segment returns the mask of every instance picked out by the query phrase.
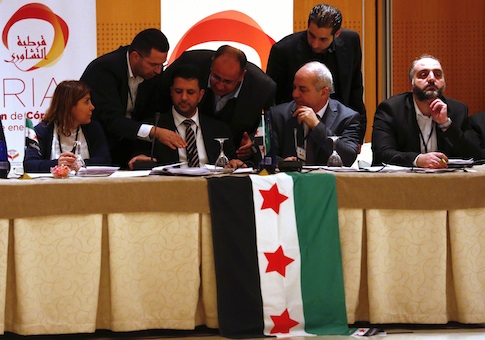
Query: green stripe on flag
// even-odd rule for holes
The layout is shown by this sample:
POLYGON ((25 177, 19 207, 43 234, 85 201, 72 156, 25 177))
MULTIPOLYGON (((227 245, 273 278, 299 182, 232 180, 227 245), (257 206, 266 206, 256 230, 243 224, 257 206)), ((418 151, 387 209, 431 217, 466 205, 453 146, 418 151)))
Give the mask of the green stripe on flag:
POLYGON ((28 118, 26 118, 26 128, 30 129, 34 129, 34 127, 32 121, 28 118))
POLYGON ((338 207, 335 176, 331 174, 305 174, 287 173, 293 178, 294 185, 295 208, 301 256, 301 283, 305 320, 305 328, 307 332, 320 335, 327 334, 349 335, 354 331, 348 328, 346 311, 342 264, 338 220, 338 207), (314 195, 317 190, 319 195, 314 195))

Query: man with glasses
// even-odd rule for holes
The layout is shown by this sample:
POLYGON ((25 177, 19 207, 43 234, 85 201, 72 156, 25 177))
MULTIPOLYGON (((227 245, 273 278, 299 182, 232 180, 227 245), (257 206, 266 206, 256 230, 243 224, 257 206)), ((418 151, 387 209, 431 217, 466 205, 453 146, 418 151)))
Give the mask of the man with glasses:
POLYGON ((185 141, 176 133, 167 129, 155 129, 153 125, 141 123, 155 116, 155 112, 160 112, 160 89, 162 74, 167 57, 169 46, 167 38, 160 30, 152 28, 144 30, 137 34, 130 45, 121 47, 97 58, 88 65, 81 78, 91 89, 92 102, 95 107, 93 118, 100 121, 105 131, 108 141, 112 158, 114 164, 126 168, 129 160, 133 155, 135 140, 141 140, 149 141, 155 138, 172 149, 186 146, 185 141))
POLYGON ((207 164, 214 164, 220 153, 220 145, 216 138, 227 138, 224 144, 224 151, 229 160, 228 168, 236 168, 244 166, 242 161, 237 159, 229 125, 210 117, 199 114, 198 105, 205 94, 201 86, 202 82, 198 68, 192 65, 182 65, 173 71, 170 92, 173 103, 171 110, 161 115, 157 126, 175 131, 185 138, 188 142, 187 148, 172 149, 155 141, 152 152, 148 143, 138 142, 139 150, 138 155, 132 158, 129 163, 130 168, 136 168, 138 163, 153 160, 159 165, 164 165, 185 162, 181 167, 202 167, 207 164))
POLYGON ((201 114, 211 116, 228 124, 231 128, 237 150, 237 157, 244 161, 250 160, 256 162, 259 156, 259 150, 253 146, 253 139, 262 117, 262 111, 274 104, 274 98, 276 86, 273 80, 258 67, 252 63, 247 61, 245 54, 240 50, 228 45, 223 45, 217 51, 205 50, 196 50, 186 51, 170 65, 164 73, 162 90, 163 96, 162 101, 168 111, 171 103, 169 93, 171 74, 176 67, 183 64, 189 64, 198 67, 204 80, 203 87, 206 93, 199 106, 201 114))

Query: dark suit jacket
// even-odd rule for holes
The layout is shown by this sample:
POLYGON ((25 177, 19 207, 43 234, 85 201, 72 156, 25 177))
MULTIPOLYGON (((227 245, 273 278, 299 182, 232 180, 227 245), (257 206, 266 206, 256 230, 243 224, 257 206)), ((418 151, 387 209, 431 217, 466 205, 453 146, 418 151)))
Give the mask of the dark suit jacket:
MULTIPOLYGON (((373 164, 378 165, 385 163, 395 164, 405 166, 412 166, 415 159, 421 152, 420 143, 419 126, 417 122, 412 93, 406 92, 392 97, 380 103, 377 108, 374 119, 372 138, 373 164)), ((438 151, 442 152, 450 158, 479 158, 479 142, 477 136, 471 128, 469 122, 467 105, 447 97, 440 98, 447 104, 447 111, 452 123, 445 133, 436 126, 438 151)))
MULTIPOLYGON (((40 152, 31 146, 27 146, 24 161, 24 168, 25 172, 49 172, 51 167, 58 165, 58 159, 51 160, 51 155, 54 127, 53 123, 49 124, 42 122, 34 127, 39 142, 40 152)), ((111 159, 107 142, 103 130, 98 122, 93 121, 89 124, 81 125, 82 131, 87 141, 90 158, 84 160, 86 165, 111 165, 111 159)))
MULTIPOLYGON (((230 160, 236 158, 234 144, 231 132, 228 126, 224 123, 210 117, 204 116, 199 114, 199 121, 201 130, 208 159, 210 164, 214 164, 218 157, 220 152, 220 143, 213 138, 226 137, 230 139, 224 142, 224 151, 226 155, 230 160)), ((174 150, 156 140, 155 143, 153 157, 157 159, 157 164, 162 165, 172 164, 179 162, 179 157, 177 148, 174 150)), ((173 131, 177 131, 174 121, 173 116, 171 112, 167 112, 160 115, 160 118, 157 127, 165 128, 173 131)), ((140 141, 137 144, 138 147, 134 155, 143 154, 150 156, 151 149, 151 145, 152 144, 140 141)))
POLYGON ((160 87, 162 75, 158 75, 141 83, 138 88, 134 111, 132 119, 126 118, 126 109, 129 96, 127 55, 128 45, 113 51, 94 60, 88 65, 81 78, 91 89, 92 102, 95 107, 92 118, 101 122, 107 138, 113 159, 113 163, 125 167, 133 151, 134 143, 142 121, 154 116, 155 112, 160 110, 160 87))
POLYGON ((471 115, 469 120, 472 128, 477 134, 480 142, 480 145, 481 151, 479 159, 484 160, 485 160, 485 111, 481 112, 471 115))
MULTIPOLYGON (((319 124, 312 130, 308 134, 307 139, 312 139, 317 146, 316 159, 315 164, 322 165, 326 165, 329 157, 333 150, 332 140, 327 137, 334 135, 340 136, 336 149, 342 159, 344 166, 351 166, 357 156, 359 140, 358 130, 359 124, 359 113, 345 106, 336 100, 330 99, 329 104, 319 124)), ((272 124, 272 130, 273 134, 271 142, 271 152, 274 152, 276 156, 284 158, 291 156, 296 156, 296 150, 294 134, 295 128, 297 132, 297 146, 304 147, 304 130, 302 125, 298 123, 296 117, 291 117, 296 108, 296 104, 293 100, 292 102, 281 104, 276 106, 271 109, 272 124)))
MULTIPOLYGON (((334 97, 345 105, 355 110, 360 113, 360 128, 359 132, 361 145, 364 139, 366 128, 366 111, 363 100, 363 84, 361 68, 362 56, 360 38, 357 32, 345 29, 342 29, 341 33, 334 41, 334 45, 337 64, 336 70, 329 67, 334 79, 336 93, 334 97)), ((289 35, 273 45, 271 49, 267 67, 267 73, 277 83, 276 104, 292 101, 292 93, 294 76, 298 69, 309 61, 321 61, 322 55, 313 53, 307 41, 307 30, 289 35)))
POLYGON ((163 75, 163 104, 165 109, 163 112, 169 111, 169 103, 171 103, 169 91, 173 71, 178 65, 187 64, 195 65, 199 68, 202 80, 202 85, 206 92, 199 106, 199 112, 204 115, 216 118, 224 122, 230 126, 236 147, 239 147, 243 132, 248 132, 250 135, 255 133, 260 123, 262 116, 262 111, 274 104, 274 97, 276 89, 276 85, 272 79, 268 76, 258 67, 248 61, 247 70, 241 90, 237 98, 229 101, 221 112, 216 116, 214 110, 214 98, 211 90, 207 91, 207 86, 209 77, 212 58, 215 52, 210 50, 193 50, 185 52, 167 68, 163 75))

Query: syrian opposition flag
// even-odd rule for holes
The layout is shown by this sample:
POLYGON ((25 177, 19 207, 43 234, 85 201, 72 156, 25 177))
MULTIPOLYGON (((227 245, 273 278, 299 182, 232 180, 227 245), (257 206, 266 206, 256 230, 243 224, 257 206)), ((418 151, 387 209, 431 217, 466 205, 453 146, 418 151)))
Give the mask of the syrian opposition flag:
POLYGON ((267 336, 346 335, 352 334, 347 323, 339 233, 335 177, 331 174, 282 174, 267 176, 252 175, 245 177, 228 176, 208 179, 209 197, 211 212, 217 288, 218 317, 221 336, 243 338, 267 336))
POLYGON ((35 149, 39 152, 40 152, 40 147, 38 142, 38 138, 34 129, 33 123, 30 119, 26 118, 25 131, 26 129, 25 140, 25 146, 27 147, 31 147, 35 149))

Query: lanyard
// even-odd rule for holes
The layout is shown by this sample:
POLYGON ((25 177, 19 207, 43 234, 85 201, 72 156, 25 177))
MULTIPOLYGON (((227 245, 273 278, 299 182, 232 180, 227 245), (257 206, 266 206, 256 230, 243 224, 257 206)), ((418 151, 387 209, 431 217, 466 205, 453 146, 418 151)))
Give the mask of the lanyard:
MULTIPOLYGON (((75 153, 77 145, 79 131, 80 127, 78 127, 76 131, 75 142, 73 147, 71 151, 71 153, 75 153)), ((61 155, 63 152, 62 148, 61 141, 59 133, 58 134, 58 142, 61 155)))
POLYGON ((430 140, 433 133, 434 127, 434 123, 432 123, 432 125, 431 130, 428 136, 427 141, 424 140, 424 138, 423 134, 421 130, 421 128, 419 128, 419 134, 422 142, 424 146, 425 152, 426 153, 428 153, 428 145, 430 140))

